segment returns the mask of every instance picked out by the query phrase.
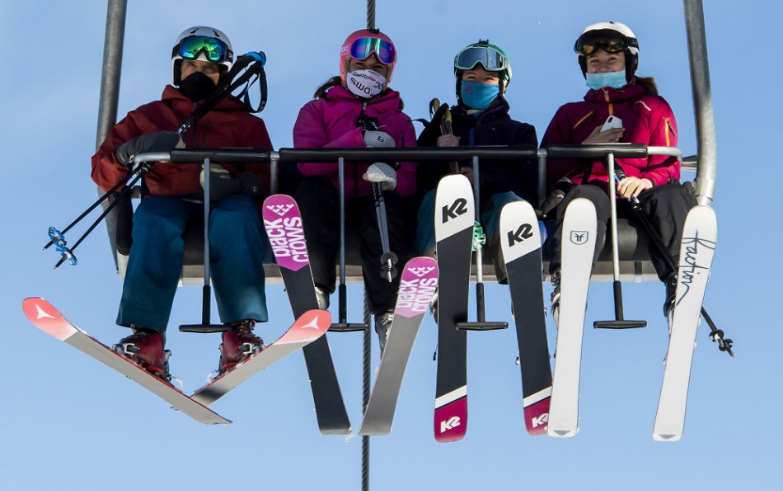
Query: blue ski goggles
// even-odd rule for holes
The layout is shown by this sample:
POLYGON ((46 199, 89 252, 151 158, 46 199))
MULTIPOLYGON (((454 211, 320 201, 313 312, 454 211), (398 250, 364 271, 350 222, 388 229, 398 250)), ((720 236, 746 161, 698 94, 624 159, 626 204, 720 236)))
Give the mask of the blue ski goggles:
POLYGON ((358 60, 364 60, 374 53, 380 62, 386 65, 394 63, 396 59, 396 51, 393 44, 385 40, 377 38, 360 38, 352 43, 349 52, 351 58, 358 60))
POLYGON ((183 39, 177 48, 175 46, 173 56, 179 55, 184 59, 195 60, 203 53, 208 61, 213 62, 223 62, 231 60, 232 54, 225 43, 217 38, 205 36, 193 36, 183 39))
POLYGON ((502 52, 490 46, 469 46, 460 51, 456 56, 454 65, 457 70, 472 70, 479 62, 486 71, 502 71, 508 68, 507 58, 502 52))
POLYGON ((578 38, 575 44, 574 49, 577 54, 584 56, 588 56, 594 53, 597 49, 601 49, 610 54, 614 54, 624 52, 630 48, 634 48, 639 49, 638 40, 634 38, 630 38, 614 30, 606 29, 602 30, 589 31, 578 38))

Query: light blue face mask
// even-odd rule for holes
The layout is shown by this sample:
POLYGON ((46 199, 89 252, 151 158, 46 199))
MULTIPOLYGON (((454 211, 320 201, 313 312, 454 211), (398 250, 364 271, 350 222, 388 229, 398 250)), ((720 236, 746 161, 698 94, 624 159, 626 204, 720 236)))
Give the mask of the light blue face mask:
POLYGON ((586 74, 586 85, 591 89, 596 90, 607 87, 617 89, 621 88, 627 84, 626 77, 626 70, 615 72, 586 74))
POLYGON ((475 82, 461 81, 461 99, 464 104, 473 109, 481 111, 487 109, 492 102, 500 93, 500 87, 496 84, 489 85, 475 82))

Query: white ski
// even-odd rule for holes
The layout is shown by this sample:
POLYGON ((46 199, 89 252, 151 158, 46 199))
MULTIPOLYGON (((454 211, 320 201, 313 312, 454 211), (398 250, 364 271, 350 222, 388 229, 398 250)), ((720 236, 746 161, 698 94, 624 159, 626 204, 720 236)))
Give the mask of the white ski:
POLYGON ((578 414, 580 370, 586 304, 597 232, 597 221, 595 208, 592 202, 583 198, 576 198, 568 206, 565 213, 562 235, 559 320, 556 344, 552 392, 549 411, 548 428, 548 435, 552 437, 573 437, 578 431, 578 414))
POLYGON ((696 334, 717 239, 717 220, 713 209, 702 205, 694 207, 689 213, 684 226, 674 310, 662 387, 653 433, 653 439, 659 441, 676 441, 681 438, 684 426, 689 382, 696 339, 696 334))

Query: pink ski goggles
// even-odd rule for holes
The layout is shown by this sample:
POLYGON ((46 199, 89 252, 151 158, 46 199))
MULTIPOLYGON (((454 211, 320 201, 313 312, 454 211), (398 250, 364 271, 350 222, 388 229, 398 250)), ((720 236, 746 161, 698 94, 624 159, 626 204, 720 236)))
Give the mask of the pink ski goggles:
POLYGON ((352 43, 349 52, 350 57, 357 60, 364 60, 374 53, 380 62, 386 65, 394 63, 396 59, 396 51, 393 44, 385 40, 377 38, 360 38, 352 43))

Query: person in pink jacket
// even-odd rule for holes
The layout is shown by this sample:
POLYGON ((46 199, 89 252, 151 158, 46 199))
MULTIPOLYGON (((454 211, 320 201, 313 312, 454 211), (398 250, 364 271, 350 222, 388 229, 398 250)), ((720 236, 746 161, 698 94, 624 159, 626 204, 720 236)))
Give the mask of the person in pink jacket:
MULTIPOLYGON (((654 79, 635 76, 638 63, 639 43, 630 28, 620 22, 601 22, 587 27, 576 42, 575 49, 582 72, 590 89, 582 101, 569 103, 560 107, 550 123, 542 140, 541 147, 560 144, 629 143, 673 147, 677 147, 677 124, 672 110, 664 98, 659 96, 654 79), (610 117, 615 127, 602 131, 610 117)), ((664 244, 677 264, 683 227, 688 211, 696 204, 695 198, 680 185, 680 163, 676 157, 652 156, 644 158, 623 158, 616 161, 617 175, 618 215, 632 216, 629 199, 635 197, 640 201, 642 209, 659 232, 664 244)), ((552 239, 552 255, 550 271, 555 289, 552 295, 552 310, 556 320, 559 303, 560 250, 563 216, 568 203, 578 197, 590 199, 596 206, 598 221, 596 248, 593 265, 604 246, 611 205, 607 193, 607 171, 603 161, 569 160, 552 160, 547 165, 547 181, 551 191, 542 208, 543 215, 556 218, 556 229, 552 239)), ((673 304, 676 274, 651 245, 653 264, 659 277, 666 285, 666 300, 663 311, 667 316, 673 304)))
MULTIPOLYGON (((398 55, 390 37, 375 29, 364 29, 352 33, 341 46, 339 67, 340 75, 332 78, 316 91, 315 98, 301 109, 293 130, 294 146, 298 148, 322 148, 371 147, 380 148, 416 146, 416 135, 410 117, 403 112, 399 93, 388 88, 398 55)), ((373 193, 373 182, 381 183, 386 208, 390 250, 397 255, 399 266, 403 265, 411 257, 412 244, 411 231, 404 215, 404 199, 414 196, 416 185, 416 164, 412 162, 388 163, 345 163, 346 221, 349 227, 357 227, 360 233, 363 276, 371 313, 375 315, 376 329, 383 349, 392 318, 399 284, 399 275, 391 281, 379 274, 383 253, 373 193)), ((304 178, 294 194, 301 210, 314 279, 322 309, 328 305, 328 295, 335 290, 335 267, 339 246, 339 194, 338 165, 334 163, 299 163, 298 167, 304 178)))

